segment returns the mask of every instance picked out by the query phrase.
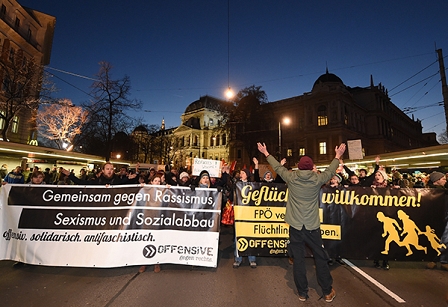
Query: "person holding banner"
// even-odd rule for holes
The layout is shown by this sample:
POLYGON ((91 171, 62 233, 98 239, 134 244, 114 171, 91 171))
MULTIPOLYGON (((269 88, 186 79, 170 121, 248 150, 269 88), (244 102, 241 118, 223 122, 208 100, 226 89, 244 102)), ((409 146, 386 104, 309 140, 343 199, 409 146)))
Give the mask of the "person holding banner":
POLYGON ((308 283, 306 275, 305 254, 305 243, 311 248, 315 261, 317 278, 322 290, 326 302, 332 302, 336 296, 336 292, 332 286, 333 281, 328 264, 329 256, 324 248, 320 229, 319 208, 319 197, 321 186, 331 179, 339 166, 339 160, 343 155, 347 146, 343 143, 335 147, 335 157, 326 170, 319 174, 313 171, 314 164, 312 159, 308 156, 304 156, 300 159, 297 171, 289 172, 272 156, 269 153, 265 144, 257 143, 258 149, 261 153, 265 155, 269 164, 273 167, 274 171, 282 177, 287 184, 289 193, 286 207, 285 222, 290 225, 289 231, 290 239, 290 250, 294 259, 293 267, 294 281, 297 288, 300 301, 306 301, 308 297, 308 283))
MULTIPOLYGON (((441 264, 441 269, 448 271, 448 249, 446 249, 446 246, 448 246, 448 204, 446 204, 445 228, 441 238, 440 243, 445 245, 444 249, 440 249, 441 253, 440 257, 436 257, 433 261, 429 262, 426 267, 429 269, 434 269, 437 265, 437 260, 439 260, 441 264)), ((445 189, 447 181, 446 177, 443 173, 433 171, 429 176, 428 187, 430 188, 445 189)))
MULTIPOLYGON (((155 174, 150 180, 149 184, 152 185, 160 185, 162 184, 161 179, 162 181, 162 176, 159 174, 155 174)), ((153 271, 158 274, 161 270, 161 268, 160 264, 155 264, 154 267, 153 271)), ((145 272, 146 270, 146 265, 141 265, 138 272, 141 273, 145 272)), ((169 187, 169 185, 166 186, 169 187)))
MULTIPOLYGON (((235 244, 234 259, 233 268, 237 268, 241 265, 242 261, 242 256, 239 256, 236 239, 235 237, 235 244)), ((240 176, 239 181, 243 182, 244 183, 250 182, 251 175, 249 170, 247 169, 242 169, 239 174, 240 176)), ((250 267, 255 269, 257 267, 256 256, 249 255, 248 258, 250 265, 250 267)))
POLYGON ((121 180, 118 175, 114 173, 114 165, 110 162, 106 162, 103 166, 102 173, 93 180, 82 180, 78 178, 72 173, 65 169, 61 167, 61 171, 64 175, 68 176, 68 179, 78 185, 114 185, 138 183, 137 174, 129 174, 121 180))
MULTIPOLYGON (((358 178, 359 184, 360 186, 369 187, 371 186, 374 180, 374 174, 378 171, 380 166, 379 167, 380 157, 376 155, 375 161, 376 163, 374 171, 369 175, 367 177, 367 170, 365 169, 359 169, 358 172, 358 178)), ((347 173, 350 179, 353 175, 357 175, 344 164, 343 167, 344 169, 347 173)))

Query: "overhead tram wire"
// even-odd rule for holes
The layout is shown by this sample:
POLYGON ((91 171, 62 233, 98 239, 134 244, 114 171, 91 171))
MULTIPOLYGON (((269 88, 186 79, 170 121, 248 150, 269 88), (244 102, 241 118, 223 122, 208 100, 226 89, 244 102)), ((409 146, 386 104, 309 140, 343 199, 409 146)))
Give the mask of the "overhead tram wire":
POLYGON ((95 97, 76 86, 65 80, 59 77, 53 73, 48 72, 52 75, 52 76, 71 86, 76 89, 89 96, 93 98, 95 98, 95 97))
POLYGON ((92 78, 78 74, 62 70, 54 68, 49 66, 45 66, 45 68, 53 70, 66 74, 71 75, 77 77, 86 79, 98 82, 102 82, 100 80, 92 78))
POLYGON ((436 73, 417 82, 397 92, 391 95, 388 95, 391 97, 396 95, 416 85, 420 83, 425 81, 426 80, 431 78, 440 73, 438 72, 436 72, 436 73))
MULTIPOLYGON (((388 62, 417 57, 424 56, 433 53, 423 53, 425 54, 420 54, 390 59, 385 60, 354 65, 333 69, 335 71, 346 69, 378 64, 388 62)), ((317 72, 314 72, 301 74, 293 76, 277 78, 268 80, 249 82, 238 86, 268 83, 283 80, 290 79, 312 75, 321 74, 322 70, 317 72)), ((143 92, 150 91, 172 91, 195 90, 199 90, 218 89, 221 87, 215 87, 211 88, 168 88, 146 89, 135 89, 135 91, 143 92)), ((44 68, 46 68, 77 77, 94 81, 99 81, 89 77, 70 72, 47 66, 44 68)), ((77 87, 62 79, 58 78, 62 81, 78 89, 77 87)), ((394 89, 406 81, 404 81, 392 89, 394 89)), ((81 91, 85 93, 82 89, 81 91)), ((430 64, 433 65, 434 63, 430 64)))
POLYGON ((433 62, 432 63, 421 70, 405 80, 389 90, 389 92, 391 92, 395 89, 399 87, 399 86, 403 84, 417 75, 433 65, 438 62, 437 60, 433 62))

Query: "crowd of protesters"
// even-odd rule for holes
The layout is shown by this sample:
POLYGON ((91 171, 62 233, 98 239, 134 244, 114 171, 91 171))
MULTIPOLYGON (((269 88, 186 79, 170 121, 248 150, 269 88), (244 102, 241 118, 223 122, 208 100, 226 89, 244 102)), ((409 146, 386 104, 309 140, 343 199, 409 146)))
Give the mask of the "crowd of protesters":
MULTIPOLYGON (((258 159, 253 158, 253 165, 249 168, 245 167, 239 170, 231 170, 227 164, 223 165, 221 177, 217 178, 211 177, 207 171, 202 171, 199 176, 194 176, 186 169, 179 170, 173 167, 165 170, 157 170, 153 168, 145 171, 131 170, 124 166, 117 169, 109 162, 103 165, 102 169, 89 170, 82 168, 77 176, 73 170, 68 170, 61 167, 47 168, 43 170, 36 166, 31 170, 23 171, 22 166, 17 166, 9 172, 5 163, 0 167, 0 179, 3 184, 9 183, 18 184, 41 184, 64 185, 72 184, 87 185, 151 184, 190 187, 198 187, 219 188, 223 193, 223 207, 227 200, 233 201, 236 182, 240 181, 244 184, 251 181, 262 182, 284 183, 283 179, 269 170, 264 172, 263 177, 259 174, 258 159)), ((434 172, 426 173, 422 172, 402 173, 398 170, 391 170, 387 172, 385 168, 380 165, 380 157, 376 157, 374 167, 369 171, 365 168, 353 170, 347 167, 341 158, 339 162, 339 167, 331 178, 325 185, 333 188, 354 186, 378 188, 390 187, 395 188, 448 188, 448 173, 434 172)), ((442 269, 448 270, 448 259, 443 256, 426 265, 431 269, 436 267, 436 262, 440 262, 442 269)), ((233 268, 238 268, 242 262, 242 258, 235 247, 233 268)), ((384 258, 381 266, 378 260, 373 261, 376 267, 389 270, 388 260, 384 258)), ((249 256, 248 261, 251 268, 257 268, 256 256, 249 256)), ((287 160, 283 159, 279 163, 284 166, 287 160)), ((160 266, 156 266, 155 271, 160 271, 160 266)), ((314 165, 313 171, 320 172, 314 165)), ((333 258, 328 263, 333 264, 333 258)), ((443 236, 442 241, 448 239, 443 236)), ((294 263, 291 257, 290 264, 294 263)), ((336 254, 336 262, 339 260, 336 254)))

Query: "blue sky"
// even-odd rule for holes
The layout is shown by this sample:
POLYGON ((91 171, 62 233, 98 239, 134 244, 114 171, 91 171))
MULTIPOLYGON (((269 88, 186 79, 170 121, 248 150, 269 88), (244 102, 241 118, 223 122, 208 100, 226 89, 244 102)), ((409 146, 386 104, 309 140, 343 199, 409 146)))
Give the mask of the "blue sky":
POLYGON ((20 4, 57 17, 51 60, 48 70, 55 75, 54 81, 60 90, 55 96, 71 99, 76 105, 89 99, 91 80, 71 75, 75 74, 91 78, 98 72, 100 60, 109 62, 114 66, 112 78, 119 79, 126 75, 130 76, 132 97, 142 100, 143 106, 141 114, 147 124, 159 124, 164 117, 167 128, 180 125, 180 115, 190 103, 205 95, 221 98, 228 84, 236 91, 252 85, 262 86, 270 102, 310 92, 314 82, 326 69, 340 77, 347 86, 369 86, 371 74, 375 84, 382 83, 388 90, 392 101, 400 108, 415 108, 414 117, 422 120, 423 131, 440 133, 446 126, 443 106, 435 106, 443 100, 437 58, 435 49, 442 49, 448 67, 448 0, 420 1, 318 1, 268 0, 264 1, 246 0, 195 0, 183 1, 143 0, 117 1, 95 0, 62 1, 58 0, 19 0, 20 4))

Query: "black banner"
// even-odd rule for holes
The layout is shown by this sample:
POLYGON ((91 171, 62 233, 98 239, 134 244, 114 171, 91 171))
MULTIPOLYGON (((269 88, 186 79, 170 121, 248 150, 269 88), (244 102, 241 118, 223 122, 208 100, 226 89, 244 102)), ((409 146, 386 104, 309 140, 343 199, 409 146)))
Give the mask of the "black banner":
MULTIPOLYGON (((432 260, 443 248, 440 239, 445 229, 447 209, 447 198, 444 189, 402 189, 358 187, 342 188, 322 187, 321 192, 320 214, 321 218, 321 231, 325 246, 331 257, 341 257, 351 259, 365 259, 432 260)), ((246 184, 239 183, 237 186, 235 214, 235 224, 239 251, 241 255, 257 255, 261 256, 278 255, 286 255, 287 251, 284 243, 288 240, 288 227, 281 218, 284 213, 288 194, 285 184, 250 183, 246 184)))

